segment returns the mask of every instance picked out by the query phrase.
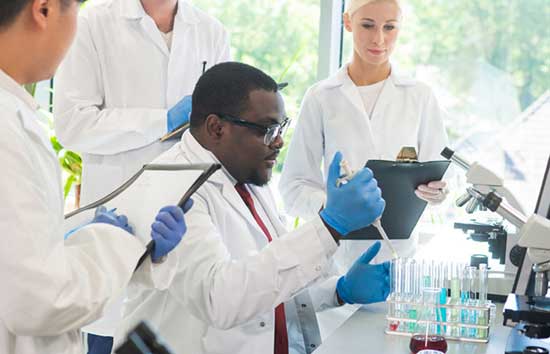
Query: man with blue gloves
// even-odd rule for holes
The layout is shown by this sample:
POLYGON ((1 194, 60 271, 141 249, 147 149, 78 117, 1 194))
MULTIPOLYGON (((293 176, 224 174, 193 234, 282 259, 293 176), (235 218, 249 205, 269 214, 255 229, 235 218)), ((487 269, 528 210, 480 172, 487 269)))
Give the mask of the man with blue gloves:
POLYGON ((380 244, 373 245, 343 277, 334 273, 331 258, 338 248, 339 241, 352 231, 368 226, 382 214, 385 204, 371 170, 360 170, 348 183, 339 185, 341 154, 337 153, 332 162, 327 182, 328 199, 323 209, 315 219, 290 232, 286 230, 268 185, 277 157, 283 146, 283 132, 289 121, 285 115, 284 104, 273 79, 258 69, 239 63, 222 63, 211 68, 199 80, 193 93, 190 131, 185 132, 180 143, 159 157, 154 163, 222 163, 223 169, 211 177, 194 195, 195 206, 189 211, 187 235, 175 252, 179 263, 177 273, 166 292, 133 283, 124 312, 124 320, 115 337, 115 342, 122 342, 129 331, 143 318, 147 318, 175 352, 200 354, 215 353, 247 354, 252 353, 311 353, 321 342, 315 311, 354 303, 367 304, 385 300, 389 293, 388 264, 369 264, 380 248, 380 244))

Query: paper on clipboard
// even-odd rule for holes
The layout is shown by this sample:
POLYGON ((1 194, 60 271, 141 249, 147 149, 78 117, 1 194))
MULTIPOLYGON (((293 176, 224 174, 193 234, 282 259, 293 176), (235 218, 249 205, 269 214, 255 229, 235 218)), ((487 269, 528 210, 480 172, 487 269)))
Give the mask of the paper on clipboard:
MULTIPOLYGON (((116 214, 123 214, 127 216, 130 224, 134 230, 134 234, 146 244, 151 240, 151 226, 159 210, 166 205, 177 205, 180 199, 197 179, 210 165, 197 165, 197 169, 175 170, 170 171, 156 170, 146 170, 126 189, 111 200, 103 204, 108 210, 116 208, 116 214)), ((94 217, 95 207, 65 219, 64 227, 65 233, 89 222, 94 217)))
MULTIPOLYGON (((414 192, 419 185, 442 179, 449 165, 450 161, 408 162, 401 162, 381 160, 369 160, 365 166, 372 170, 382 192, 382 196, 386 202, 386 207, 382 216, 381 222, 390 239, 408 239, 426 207, 427 203, 416 196, 414 192)), ((370 225, 369 227, 348 234, 345 239, 368 240, 382 239, 377 229, 370 225)))

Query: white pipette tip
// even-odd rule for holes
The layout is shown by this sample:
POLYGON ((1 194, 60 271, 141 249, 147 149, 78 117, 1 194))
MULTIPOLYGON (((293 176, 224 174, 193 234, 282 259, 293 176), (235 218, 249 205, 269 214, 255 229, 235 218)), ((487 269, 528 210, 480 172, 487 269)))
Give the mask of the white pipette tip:
POLYGON ((399 257, 393 245, 390 240, 381 224, 380 218, 379 218, 374 221, 372 225, 378 230, 384 241, 386 245, 390 250, 394 259, 398 259, 399 257))

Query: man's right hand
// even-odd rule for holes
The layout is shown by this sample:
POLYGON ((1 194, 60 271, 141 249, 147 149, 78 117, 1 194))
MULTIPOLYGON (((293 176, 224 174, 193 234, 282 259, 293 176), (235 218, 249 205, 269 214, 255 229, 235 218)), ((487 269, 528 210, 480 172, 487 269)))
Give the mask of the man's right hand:
POLYGON ((375 220, 381 216, 385 207, 385 202, 381 196, 381 191, 378 187, 376 179, 374 179, 372 171, 368 168, 364 168, 356 173, 352 179, 347 183, 337 186, 337 181, 340 176, 340 163, 342 160, 342 154, 337 151, 329 168, 327 182, 327 200, 325 208, 319 213, 324 222, 344 236, 352 232, 371 225, 375 220))
POLYGON ((193 200, 190 198, 182 208, 175 206, 167 206, 161 209, 157 215, 154 222, 151 226, 151 236, 154 242, 154 247, 151 256, 152 261, 155 263, 161 262, 163 258, 179 244, 187 230, 187 227, 185 222, 184 213, 190 210, 193 204, 193 200))

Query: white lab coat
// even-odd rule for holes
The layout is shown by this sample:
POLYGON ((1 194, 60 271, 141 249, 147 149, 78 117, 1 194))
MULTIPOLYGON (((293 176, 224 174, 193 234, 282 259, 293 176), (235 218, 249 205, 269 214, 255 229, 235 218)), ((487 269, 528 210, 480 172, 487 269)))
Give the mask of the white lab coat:
POLYGON ((39 117, 32 97, 0 70, 0 160, 3 166, 0 176, 0 234, 4 240, 0 250, 0 277, 3 285, 0 294, 0 354, 78 354, 82 352, 81 339, 78 329, 98 318, 109 300, 120 294, 132 275, 135 264, 144 251, 144 246, 131 235, 120 229, 107 224, 96 224, 83 227, 64 242, 63 231, 63 215, 64 205, 59 164, 45 133, 38 123, 39 117))
POLYGON ((207 62, 207 68, 230 59, 229 40, 228 35, 220 22, 184 1, 179 0, 174 24, 172 46, 170 50, 152 18, 146 14, 139 0, 106 0, 88 5, 81 13, 76 39, 55 78, 54 116, 56 133, 64 147, 83 153, 82 200, 83 205, 105 195, 120 185, 143 166, 173 145, 177 141, 157 142, 167 131, 167 109, 171 108, 185 96, 192 93, 195 85, 203 70, 203 61, 207 62))
MULTIPOLYGON (((191 93, 203 70, 203 61, 207 62, 207 68, 230 59, 228 34, 218 21, 183 0, 179 0, 173 29, 172 46, 170 50, 152 18, 146 14, 139 0, 109 0, 91 4, 82 11, 75 41, 55 78, 55 91, 54 112, 56 133, 60 142, 67 148, 82 153, 83 164, 81 204, 85 205, 106 195, 124 182, 144 165, 172 146, 177 140, 162 142, 157 141, 167 132, 167 110, 191 93)), ((111 337, 120 318, 121 302, 107 311, 104 318, 85 328, 86 332, 111 337)))
MULTIPOLYGON (((124 312, 124 320, 115 337, 115 343, 122 341, 128 331, 143 318, 147 318, 157 330, 159 334, 176 353, 211 354, 227 354, 272 353, 274 345, 274 309, 280 302, 285 302, 291 353, 305 353, 304 336, 318 335, 318 328, 313 310, 336 306, 335 291, 336 277, 331 277, 331 256, 338 248, 319 217, 287 234, 268 187, 251 187, 257 209, 262 208, 268 216, 265 223, 273 228, 273 242, 268 244, 267 239, 234 187, 234 183, 224 171, 218 171, 193 195, 194 205, 186 216, 188 230, 182 242, 176 249, 179 260, 178 271, 168 291, 154 290, 132 283, 128 287, 128 300, 124 312), (312 322, 297 322, 297 309, 312 322), (319 283, 304 291, 315 281, 319 283)), ((185 132, 182 141, 154 162, 161 163, 215 163, 213 155, 202 147, 190 133, 185 132)), ((157 196, 153 188, 143 192, 145 202, 157 196)))
MULTIPOLYGON (((325 185, 328 168, 336 152, 341 151, 353 170, 357 170, 363 167, 368 159, 379 159, 394 160, 403 146, 415 146, 420 161, 441 160, 440 153, 446 144, 447 138, 443 123, 443 113, 429 87, 414 79, 399 74, 393 69, 380 95, 370 121, 357 87, 349 77, 346 64, 333 76, 316 84, 308 90, 303 101, 299 119, 287 155, 279 187, 288 213, 292 215, 307 218, 317 214, 326 200, 325 185)), ((345 241, 334 258, 341 271, 345 271, 372 243, 371 241, 345 241)), ((393 242, 400 256, 414 255, 416 239, 414 234, 409 240, 398 240, 393 242)), ((391 259, 392 254, 383 247, 376 261, 391 259)))

